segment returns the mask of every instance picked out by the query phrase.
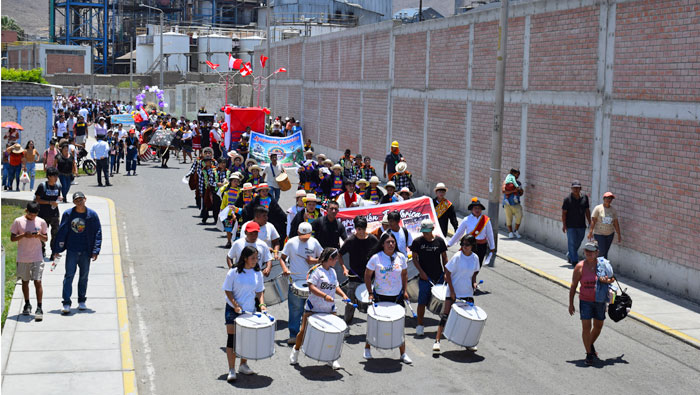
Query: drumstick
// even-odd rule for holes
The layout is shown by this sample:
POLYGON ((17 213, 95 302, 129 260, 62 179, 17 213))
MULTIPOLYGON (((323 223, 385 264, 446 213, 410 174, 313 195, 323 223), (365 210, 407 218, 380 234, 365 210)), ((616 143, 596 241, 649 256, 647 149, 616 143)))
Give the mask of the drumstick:
POLYGON ((271 322, 275 320, 275 318, 267 313, 267 311, 264 311, 263 314, 264 314, 269 318, 271 322))
POLYGON ((407 298, 405 301, 405 302, 408 306, 413 316, 413 318, 416 318, 417 316, 415 312, 413 310, 410 302, 407 298))
POLYGON ((243 311, 242 310, 242 314, 249 314, 253 315, 257 317, 261 317, 261 314, 253 312, 243 311))
POLYGON ((357 304, 352 303, 351 299, 343 299, 342 301, 349 305, 351 305, 355 308, 359 307, 357 305, 357 304))

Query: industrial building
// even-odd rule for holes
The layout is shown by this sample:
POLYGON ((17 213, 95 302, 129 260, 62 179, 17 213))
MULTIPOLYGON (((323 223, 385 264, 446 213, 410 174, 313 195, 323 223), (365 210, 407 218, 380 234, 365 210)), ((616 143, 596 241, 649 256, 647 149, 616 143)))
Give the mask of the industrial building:
POLYGON ((87 74, 91 73, 91 65, 89 53, 90 48, 83 46, 52 44, 48 43, 18 42, 3 43, 3 67, 13 68, 27 70, 38 68, 43 68, 44 74, 65 73, 70 73, 87 74))

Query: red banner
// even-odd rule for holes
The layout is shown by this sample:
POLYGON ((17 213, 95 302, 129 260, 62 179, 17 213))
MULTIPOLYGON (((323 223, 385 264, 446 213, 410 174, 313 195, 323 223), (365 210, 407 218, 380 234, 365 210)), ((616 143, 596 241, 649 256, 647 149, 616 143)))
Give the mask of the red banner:
POLYGON ((437 216, 433 205, 433 201, 430 197, 424 196, 424 197, 407 200, 401 202, 341 209, 337 216, 346 228, 349 235, 354 229, 353 219, 359 215, 363 215, 367 217, 368 225, 367 231, 371 232, 380 227, 383 216, 391 211, 395 210, 399 211, 402 219, 400 225, 406 227, 413 237, 415 238, 421 235, 420 228, 421 221, 425 219, 431 219, 435 225, 433 232, 436 235, 443 237, 440 227, 437 221, 437 216))

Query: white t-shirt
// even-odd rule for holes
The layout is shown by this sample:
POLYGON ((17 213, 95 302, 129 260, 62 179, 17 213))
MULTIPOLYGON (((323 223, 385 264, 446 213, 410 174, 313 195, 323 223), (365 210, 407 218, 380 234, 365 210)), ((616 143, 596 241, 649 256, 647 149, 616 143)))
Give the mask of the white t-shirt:
POLYGON ((67 133, 67 123, 66 121, 62 122, 58 121, 56 122, 57 130, 57 135, 60 137, 67 133))
MULTIPOLYGON (((325 270, 322 266, 318 266, 309 276, 307 281, 309 284, 313 284, 326 295, 334 297, 338 282, 336 273, 334 269, 325 270)), ((309 311, 326 313, 335 312, 336 308, 334 301, 330 302, 310 292, 305 305, 305 310, 309 311)))
MULTIPOLYGON (((255 311, 255 294, 264 291, 264 282, 262 272, 251 269, 244 269, 240 274, 235 267, 229 270, 222 286, 222 290, 232 292, 234 300, 239 304, 244 311, 250 312, 255 311)), ((226 301, 229 306, 235 307, 227 297, 226 301)))
MULTIPOLYGON (((275 227, 271 223, 267 222, 264 226, 261 226, 258 235, 258 239, 264 242, 269 248, 273 247, 271 243, 272 240, 279 239, 280 236, 275 227)), ((241 231, 245 233, 246 226, 253 221, 247 221, 243 226, 241 231)))
POLYGON ((233 262, 234 267, 237 262, 244 247, 248 246, 252 246, 258 250, 258 263, 261 269, 264 269, 267 262, 272 260, 269 250, 266 244, 262 241, 258 239, 255 243, 249 243, 244 237, 235 241, 232 245, 227 255, 233 262))
POLYGON ((404 228, 401 228, 396 232, 392 230, 391 231, 397 241, 397 250, 406 255, 408 254, 407 250, 407 246, 410 246, 413 242, 413 238, 410 232, 404 232, 404 228), (409 235, 408 236, 408 240, 406 240, 405 234, 409 235))
POLYGON ((107 132, 107 128, 105 123, 105 126, 101 126, 98 122, 98 124, 95 124, 95 128, 96 136, 105 136, 107 132))
POLYGON ((280 188, 276 180, 276 176, 283 172, 283 168, 281 164, 277 161, 277 165, 274 166, 270 163, 266 164, 264 168, 265 180, 268 185, 273 188, 280 188))
POLYGON ((293 281, 301 280, 305 280, 306 278, 309 265, 305 259, 309 256, 315 258, 319 257, 323 249, 319 242, 312 236, 308 241, 304 242, 301 241, 298 236, 294 236, 285 245, 282 252, 287 257, 287 261, 289 264, 289 269, 292 273, 291 277, 293 281))
POLYGON ((78 114, 82 116, 84 120, 87 120, 89 112, 87 109, 88 108, 81 108, 78 112, 78 114))
POLYGON ((287 225, 286 230, 287 234, 290 234, 291 226, 292 223, 294 218, 298 212, 304 209, 304 206, 300 207, 295 205, 295 206, 290 207, 287 211, 287 225))
POLYGON ((407 262, 406 257, 403 253, 398 252, 393 255, 393 260, 382 251, 381 251, 371 257, 367 264, 366 269, 374 271, 375 278, 374 283, 374 289, 377 294, 388 296, 394 296, 399 294, 402 289, 402 281, 401 276, 403 270, 407 269, 407 262))
POLYGON ((128 131, 122 128, 117 130, 118 132, 118 140, 125 140, 128 136, 128 131))
MULTIPOLYGON (((460 251, 450 259, 445 268, 450 272, 452 284, 457 295, 457 298, 473 297, 473 290, 472 277, 475 272, 480 270, 478 256, 473 252, 468 256, 464 255, 464 253, 460 251)), ((448 286, 446 296, 451 296, 450 290, 448 286)))

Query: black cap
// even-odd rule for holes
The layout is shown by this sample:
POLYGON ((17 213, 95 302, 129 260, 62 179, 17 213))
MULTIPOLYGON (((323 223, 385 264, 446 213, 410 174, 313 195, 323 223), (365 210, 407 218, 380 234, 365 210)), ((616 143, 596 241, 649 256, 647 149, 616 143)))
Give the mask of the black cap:
POLYGON ((85 198, 85 196, 83 192, 77 191, 79 192, 75 192, 72 197, 72 201, 74 201, 79 198, 85 198))

